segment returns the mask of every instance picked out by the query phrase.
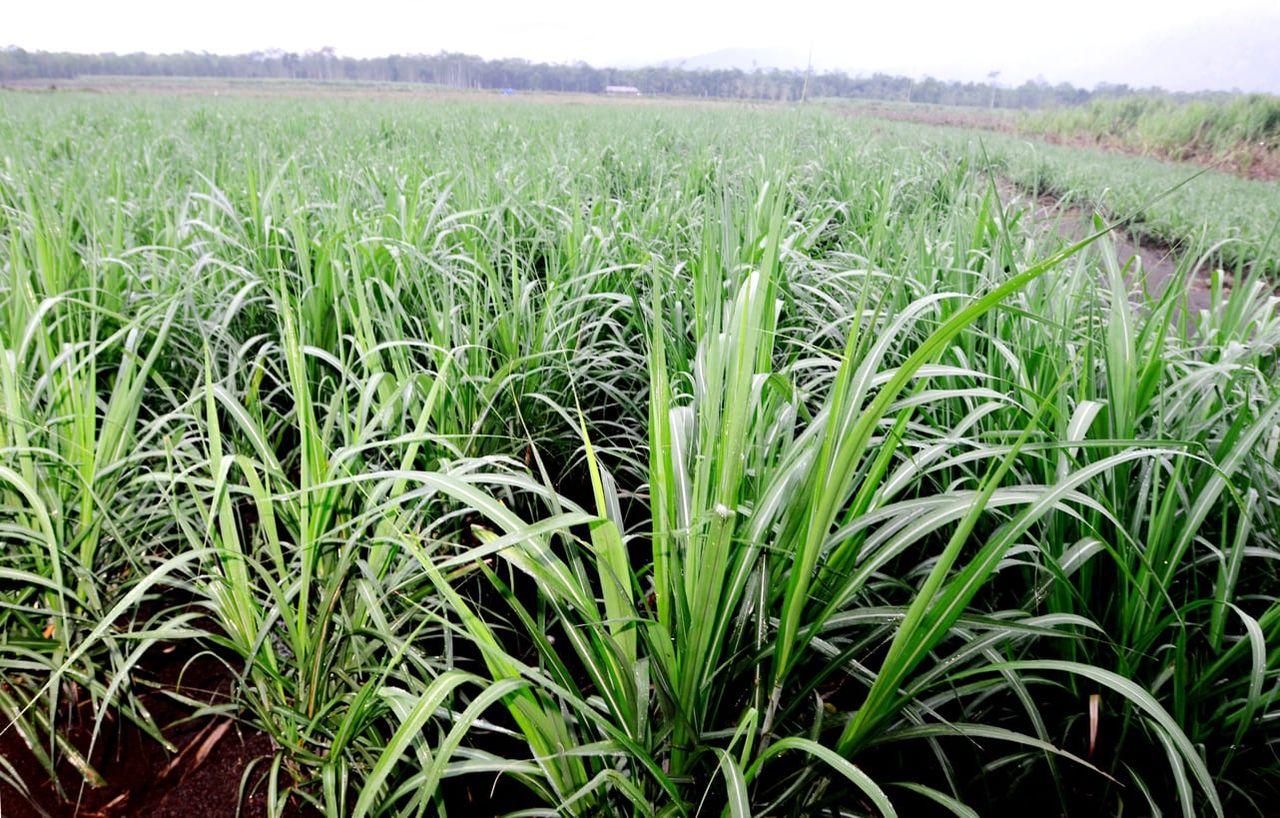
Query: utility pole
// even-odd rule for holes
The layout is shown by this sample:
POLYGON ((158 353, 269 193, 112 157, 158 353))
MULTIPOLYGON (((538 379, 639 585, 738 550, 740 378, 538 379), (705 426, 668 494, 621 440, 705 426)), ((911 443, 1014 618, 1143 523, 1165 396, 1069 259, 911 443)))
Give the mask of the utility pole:
POLYGON ((811 44, 808 54, 807 65, 804 82, 802 88, 801 105, 807 100, 807 92, 812 71, 812 46, 811 44))

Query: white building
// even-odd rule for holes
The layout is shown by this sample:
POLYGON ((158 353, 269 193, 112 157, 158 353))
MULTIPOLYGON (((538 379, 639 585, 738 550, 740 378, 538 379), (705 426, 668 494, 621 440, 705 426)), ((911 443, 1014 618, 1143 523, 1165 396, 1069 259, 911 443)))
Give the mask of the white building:
POLYGON ((640 90, 633 86, 607 85, 605 91, 606 95, 627 96, 641 96, 640 90))

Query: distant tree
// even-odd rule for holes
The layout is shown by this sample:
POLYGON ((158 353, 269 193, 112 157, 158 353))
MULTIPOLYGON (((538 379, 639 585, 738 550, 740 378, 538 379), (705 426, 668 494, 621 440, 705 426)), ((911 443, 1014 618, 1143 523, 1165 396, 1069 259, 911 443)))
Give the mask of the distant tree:
MULTIPOLYGON (((989 71, 986 83, 948 82, 929 77, 918 80, 879 73, 856 77, 840 72, 819 73, 771 68, 699 70, 662 66, 632 69, 596 68, 582 62, 567 64, 534 63, 519 59, 493 60, 457 53, 399 55, 365 59, 339 56, 331 46, 303 54, 273 50, 236 55, 218 55, 205 53, 98 55, 33 51, 10 47, 0 49, 0 82, 68 79, 89 75, 222 77, 243 79, 266 78, 432 83, 453 87, 601 93, 608 84, 633 85, 648 95, 674 95, 788 101, 822 97, 893 100, 958 106, 1036 108, 1077 106, 1095 99, 1126 98, 1140 92, 1123 84, 1101 84, 1091 91, 1062 83, 1052 86, 1038 79, 1012 89, 997 84, 1001 71, 989 71)), ((1143 93, 1156 92, 1175 99, 1221 97, 1221 94, 1170 95, 1151 88, 1143 93)))

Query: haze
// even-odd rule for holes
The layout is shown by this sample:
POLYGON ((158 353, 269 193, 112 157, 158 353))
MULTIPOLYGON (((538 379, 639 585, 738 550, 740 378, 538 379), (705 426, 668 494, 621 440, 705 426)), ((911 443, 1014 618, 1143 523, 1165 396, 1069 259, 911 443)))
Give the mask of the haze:
POLYGON ((6 11, 0 41, 32 50, 121 53, 199 51, 239 53, 276 48, 300 52, 330 46, 342 54, 365 57, 402 53, 466 52, 488 58, 517 57, 539 61, 625 67, 666 62, 691 67, 803 67, 811 57, 816 69, 974 80, 999 70, 999 81, 1014 84, 1033 78, 1090 86, 1102 81, 1185 90, 1280 90, 1280 8, 1274 0, 1127 2, 1088 0, 1047 5, 1001 0, 976 5, 947 2, 850 3, 832 0, 677 2, 670 0, 604 6, 583 0, 495 1, 482 4, 443 4, 387 0, 369 0, 361 3, 231 0, 176 15, 174 4, 155 0, 69 0, 59 3, 23 3, 6 11))

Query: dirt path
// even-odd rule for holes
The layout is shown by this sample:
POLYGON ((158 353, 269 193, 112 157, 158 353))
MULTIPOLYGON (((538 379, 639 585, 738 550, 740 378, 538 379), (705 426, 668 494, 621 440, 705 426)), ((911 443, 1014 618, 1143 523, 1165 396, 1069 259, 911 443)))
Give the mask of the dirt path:
MULTIPOLYGON (((1092 214, 1081 208, 1067 206, 1049 196, 1037 196, 1018 187, 1008 180, 997 180, 997 191, 1004 205, 1025 206, 1033 230, 1040 234, 1052 231, 1068 241, 1077 241, 1092 233, 1092 214)), ((1123 228, 1119 228, 1110 235, 1121 268, 1133 261, 1128 283, 1144 286, 1148 294, 1160 298, 1178 277, 1178 259, 1172 249, 1141 241, 1123 228)), ((1186 285, 1186 312, 1191 316, 1213 305, 1208 265, 1201 264, 1189 276, 1186 285)))

